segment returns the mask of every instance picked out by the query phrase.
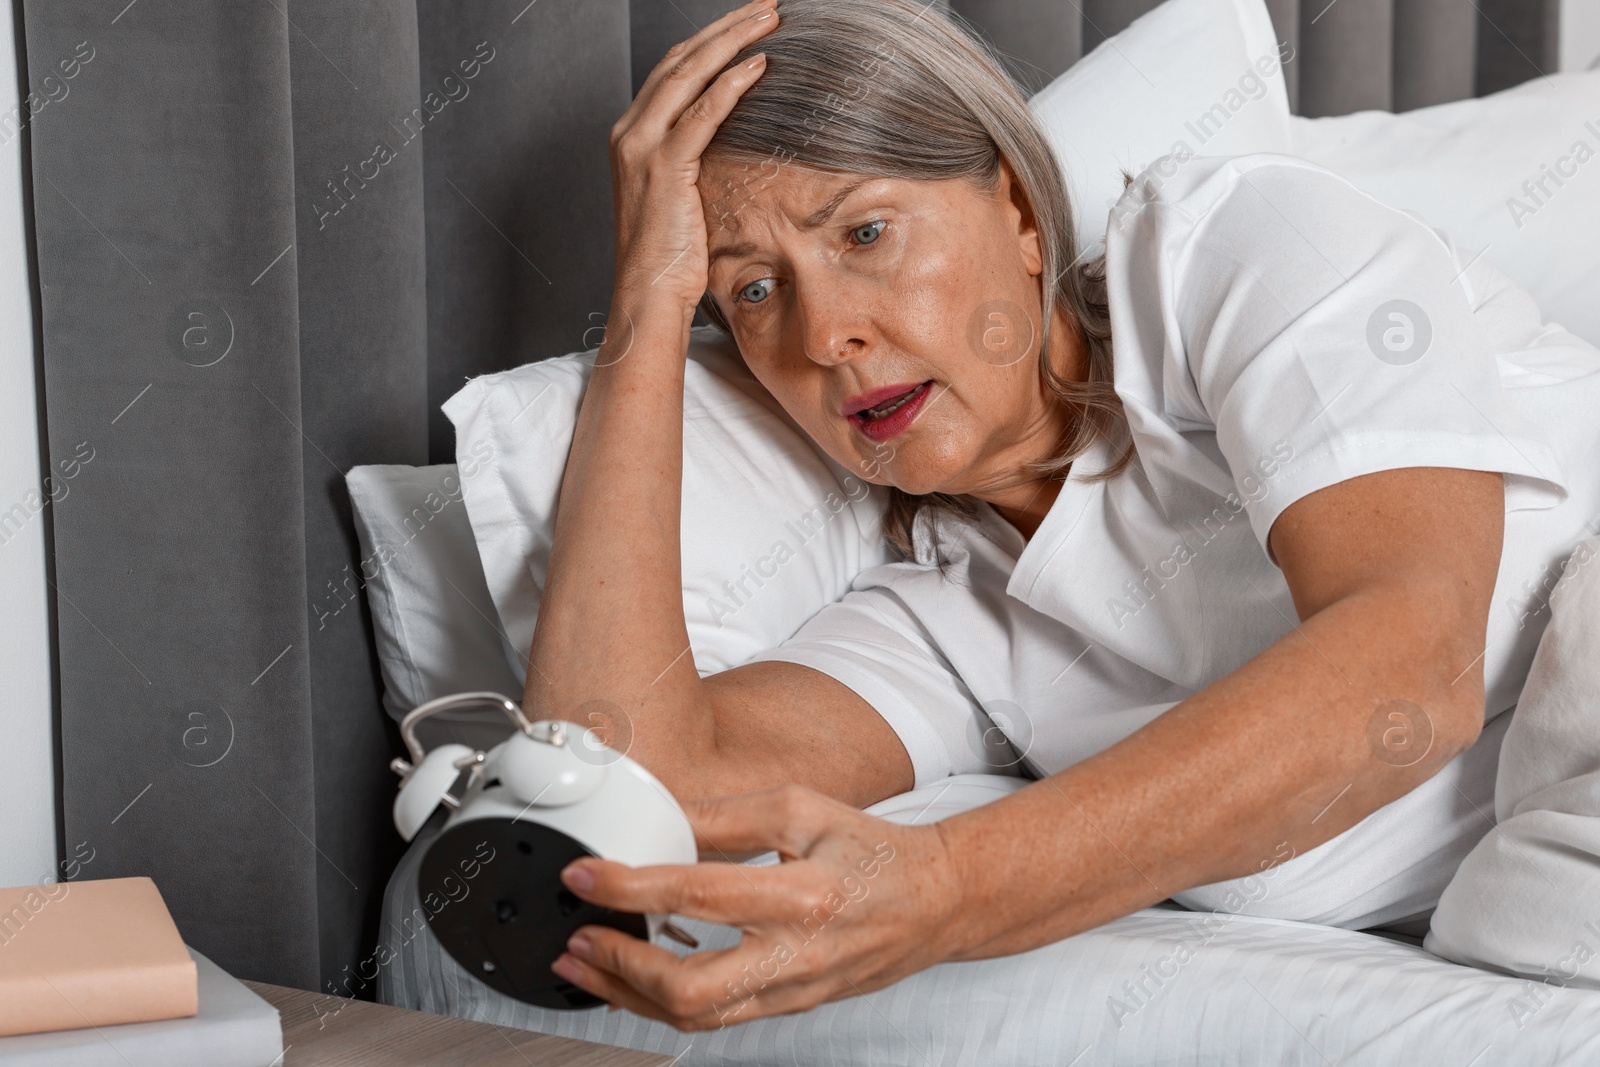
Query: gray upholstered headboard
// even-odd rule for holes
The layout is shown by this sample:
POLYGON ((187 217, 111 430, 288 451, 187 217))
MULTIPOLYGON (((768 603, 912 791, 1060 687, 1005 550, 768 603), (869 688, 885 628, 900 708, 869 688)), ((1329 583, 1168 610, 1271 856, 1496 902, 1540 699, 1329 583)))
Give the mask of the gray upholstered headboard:
MULTIPOLYGON (((1297 60, 1283 68, 1294 113, 1316 117, 1373 109, 1400 111, 1489 92, 1526 80, 1542 69, 1554 69, 1554 22, 1529 21, 1527 9, 1555 7, 1544 2, 1441 0, 1265 0, 1280 38, 1294 47, 1297 60)), ((1078 58, 1158 4, 1161 0, 1082 0, 1081 4, 1056 0, 951 0, 949 5, 1012 57, 1014 73, 1033 90, 1043 86, 1078 58)))
MULTIPOLYGON (((145 873, 155 878, 189 942, 237 975, 295 985, 346 987, 378 965, 369 954, 378 898, 401 844, 388 823, 393 726, 383 715, 343 472, 356 464, 448 461, 452 434, 437 407, 466 377, 577 349, 608 305, 612 277, 607 132, 660 54, 729 5, 726 0, 365 0, 359 3, 23 0, 24 91, 42 103, 27 115, 49 473, 93 450, 94 462, 75 468, 71 494, 48 509, 58 656, 62 854, 93 848, 92 878, 145 873)), ((1410 107, 1504 87, 1552 66, 1545 0, 1269 0, 1280 34, 1300 55, 1288 72, 1301 114, 1410 107)), ((956 11, 996 41, 1031 92, 1156 2, 1149 0, 955 0, 956 11)))

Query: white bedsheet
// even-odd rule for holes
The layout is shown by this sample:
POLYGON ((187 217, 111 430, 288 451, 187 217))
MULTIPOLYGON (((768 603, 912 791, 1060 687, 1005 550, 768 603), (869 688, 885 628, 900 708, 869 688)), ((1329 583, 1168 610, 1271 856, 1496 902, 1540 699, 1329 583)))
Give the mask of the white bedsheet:
MULTIPOLYGON (((556 1012, 530 1007, 482 986, 443 952, 426 928, 406 941, 402 920, 418 908, 414 878, 428 834, 414 843, 392 878, 384 903, 391 959, 379 972, 379 999, 404 1007, 675 1055, 683 1067, 738 1064, 819 1067, 966 1065, 989 1067, 1086 1067, 1104 1064, 1269 1065, 1374 1064, 1531 1065, 1600 1063, 1600 992, 1543 985, 1448 963, 1414 946, 1370 934, 1273 919, 1152 908, 1031 952, 1005 958, 933 967, 886 989, 798 1014, 689 1035, 623 1011, 556 1012)), ((896 822, 925 822, 989 801, 1019 784, 1013 779, 964 775, 871 808, 896 822)), ((731 944, 737 931, 708 923, 682 922, 707 947, 731 944)))

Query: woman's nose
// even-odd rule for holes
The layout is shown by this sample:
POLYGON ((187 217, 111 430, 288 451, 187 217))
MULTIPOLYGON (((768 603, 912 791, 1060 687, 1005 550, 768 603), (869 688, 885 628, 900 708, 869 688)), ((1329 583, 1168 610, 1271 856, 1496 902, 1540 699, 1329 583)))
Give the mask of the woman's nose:
POLYGON ((861 297, 863 286, 858 282, 852 285, 812 279, 802 283, 799 299, 802 320, 803 348, 808 358, 819 365, 831 366, 846 362, 867 349, 873 336, 870 320, 861 297))

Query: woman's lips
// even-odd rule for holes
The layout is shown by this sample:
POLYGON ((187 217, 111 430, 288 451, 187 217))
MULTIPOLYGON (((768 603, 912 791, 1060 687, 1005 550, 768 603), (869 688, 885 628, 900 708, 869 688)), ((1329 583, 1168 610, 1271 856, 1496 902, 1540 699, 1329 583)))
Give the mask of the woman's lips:
POLYGON ((905 381, 900 383, 891 384, 876 388, 850 398, 842 405, 841 414, 847 416, 857 414, 869 408, 882 405, 907 393, 917 387, 918 382, 905 381))
POLYGON ((932 381, 924 382, 897 396, 886 399, 875 407, 856 412, 847 416, 853 425, 869 438, 878 442, 886 441, 904 431, 913 421, 926 404, 931 391, 932 381))

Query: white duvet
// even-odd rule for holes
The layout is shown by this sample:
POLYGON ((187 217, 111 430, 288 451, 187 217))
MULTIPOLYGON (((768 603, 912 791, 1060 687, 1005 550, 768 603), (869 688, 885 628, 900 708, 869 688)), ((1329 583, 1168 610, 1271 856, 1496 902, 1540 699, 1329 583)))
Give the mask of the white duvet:
MULTIPOLYGON (((1369 934, 1288 921, 1154 907, 1032 952, 990 960, 937 966, 867 996, 836 1002, 799 1015, 762 1020, 708 1033, 684 1034, 626 1012, 557 1012, 529 1007, 482 986, 442 951, 425 927, 407 942, 397 934, 418 905, 413 879, 428 837, 419 837, 396 871, 384 900, 391 958, 379 976, 379 999, 402 1007, 680 1056, 681 1067, 702 1065, 1054 1067, 1124 1064, 1224 1065, 1439 1064, 1478 1067, 1600 1063, 1600 992, 1512 978, 1442 960, 1419 947, 1369 934)), ((929 821, 991 800, 1020 784, 1016 779, 962 775, 868 809, 896 822, 929 821)), ((684 921, 706 947, 726 947, 738 936, 731 928, 684 921)))

